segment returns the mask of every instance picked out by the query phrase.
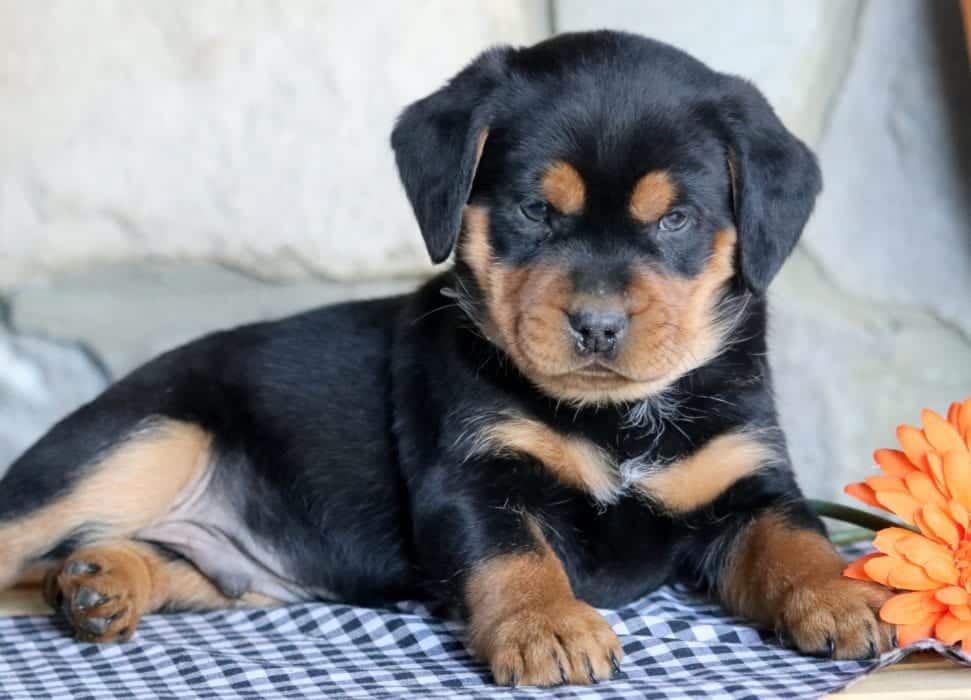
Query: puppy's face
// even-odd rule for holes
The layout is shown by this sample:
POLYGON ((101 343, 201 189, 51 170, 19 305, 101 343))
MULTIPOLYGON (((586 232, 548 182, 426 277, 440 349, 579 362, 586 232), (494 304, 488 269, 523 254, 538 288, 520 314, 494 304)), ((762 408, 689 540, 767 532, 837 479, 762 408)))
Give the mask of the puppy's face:
POLYGON ((784 130, 754 88, 711 71, 670 47, 626 34, 567 35, 524 50, 487 53, 443 90, 407 110, 393 136, 400 169, 434 259, 458 240, 457 271, 470 298, 465 301, 485 335, 507 353, 527 377, 553 397, 584 403, 632 401, 652 394, 715 357, 728 341, 745 295, 761 292, 797 239, 818 188, 818 173, 807 149, 784 130), (453 177, 428 187, 429 162, 409 162, 416 138, 424 138, 425 158, 438 158, 450 143, 462 145, 453 177), (739 222, 745 203, 747 197, 753 222, 739 222), (753 143, 746 130, 765 131, 753 143), (466 116, 461 105, 465 99, 475 105, 466 116), (410 127, 428 132, 423 136, 404 131, 410 127), (422 169, 418 182, 411 178, 415 167, 422 169))
POLYGON ((458 245, 459 272, 472 276, 480 312, 477 320, 486 332, 536 384, 558 398, 594 403, 636 399, 651 394, 716 355, 726 340, 736 297, 727 293, 734 271, 736 235, 733 224, 729 173, 722 145, 713 136, 660 116, 626 123, 610 110, 579 121, 562 120, 562 113, 585 99, 610 101, 610 95, 560 90, 547 97, 540 89, 536 105, 523 105, 522 113, 536 116, 496 121, 489 130, 458 245), (601 136, 613 132, 609 143, 601 136))

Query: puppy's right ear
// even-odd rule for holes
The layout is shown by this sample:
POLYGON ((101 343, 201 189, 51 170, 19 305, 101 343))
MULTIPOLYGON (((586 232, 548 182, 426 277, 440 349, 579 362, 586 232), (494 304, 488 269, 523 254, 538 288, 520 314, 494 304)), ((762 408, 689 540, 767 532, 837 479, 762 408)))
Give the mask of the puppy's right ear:
POLYGON ((471 191, 474 175, 492 117, 494 93, 504 77, 512 48, 498 47, 483 53, 441 89, 409 106, 400 116, 390 138, 400 177, 413 209, 432 261, 438 263, 444 261, 452 251, 460 230, 462 213, 471 191))

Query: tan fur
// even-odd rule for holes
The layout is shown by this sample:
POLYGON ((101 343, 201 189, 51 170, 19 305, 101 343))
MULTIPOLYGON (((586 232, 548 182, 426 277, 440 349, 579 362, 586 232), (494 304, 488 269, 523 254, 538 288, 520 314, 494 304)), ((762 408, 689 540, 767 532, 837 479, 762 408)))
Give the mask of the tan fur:
POLYGON ((502 419, 488 427, 479 437, 485 448, 495 452, 507 452, 527 454, 540 462, 564 483, 589 493, 598 502, 610 502, 615 498, 618 488, 616 471, 609 455, 587 440, 563 435, 536 420, 517 417, 502 419))
POLYGON ((469 612, 469 632, 471 645, 477 656, 489 663, 496 682, 505 685, 555 685, 566 682, 583 684, 610 678, 612 674, 612 656, 617 662, 623 656, 619 641, 607 623, 594 609, 576 599, 561 563, 537 529, 533 527, 538 551, 500 556, 480 564, 469 577, 466 588, 466 602, 469 612))
POLYGON ((820 534, 792 527, 778 514, 767 514, 754 521, 740 537, 719 581, 719 591, 724 605, 730 612, 747 617, 768 628, 775 628, 788 635, 800 650, 812 653, 827 652, 831 640, 836 658, 854 658, 868 655, 872 651, 885 651, 892 647, 891 627, 880 622, 876 614, 880 607, 892 594, 879 586, 845 578, 841 574, 844 564, 830 542, 820 534))
POLYGON ((45 597, 50 605, 61 607, 79 638, 89 641, 102 642, 131 638, 142 615, 155 611, 168 604, 187 609, 200 609, 273 605, 276 601, 257 594, 249 594, 237 599, 226 597, 204 576, 188 563, 181 560, 170 561, 163 558, 149 545, 131 540, 120 540, 83 548, 73 553, 66 562, 48 575, 44 585, 45 597), (84 606, 78 594, 85 589, 101 597, 102 603, 84 606), (103 628, 91 625, 101 621, 103 628))
MULTIPOLYGON (((505 346, 522 370, 542 389, 554 396, 581 404, 596 404, 637 400, 660 392, 686 373, 715 357, 721 349, 727 327, 715 315, 714 308, 721 291, 734 274, 735 230, 726 229, 716 234, 712 253, 702 273, 694 278, 671 277, 648 269, 638 271, 626 297, 630 325, 620 353, 608 366, 617 373, 610 375, 590 375, 582 373, 582 360, 575 355, 570 338, 563 328, 563 311, 570 303, 568 280, 562 272, 530 269, 517 272, 518 285, 507 285, 511 291, 504 302, 496 295, 493 316, 504 333, 505 346)), ((513 275, 500 271, 497 275, 513 275)))
POLYGON ((464 211, 463 222, 463 232, 459 246, 459 256, 468 265, 481 289, 485 292, 488 286, 489 272, 493 262, 492 250, 489 238, 489 212, 486 207, 475 205, 467 205, 464 211))
POLYGON ((774 459, 776 455, 773 449, 753 435, 744 433, 729 433, 714 438, 693 454, 639 480, 635 487, 670 512, 689 512, 712 502, 740 479, 753 473, 774 459))
POLYGON ((543 175, 541 182, 541 189, 548 203, 562 214, 573 215, 582 211, 585 203, 585 184, 581 176, 574 167, 563 161, 557 161, 550 166, 543 175))
POLYGON ((485 206, 466 206, 459 255, 474 274, 485 299, 486 315, 479 321, 485 336, 508 353, 522 372, 548 395, 580 404, 597 404, 633 401, 656 394, 688 372, 713 358, 720 351, 726 327, 713 311, 720 292, 733 275, 736 232, 730 228, 718 232, 704 270, 694 278, 682 278, 663 275, 652 269, 638 269, 624 302, 631 323, 619 355, 609 364, 614 374, 590 373, 583 369, 588 360, 577 356, 567 326, 566 314, 576 303, 567 269, 540 265, 514 267, 495 260, 489 240, 489 212, 485 206))
POLYGON ((0 527, 0 542, 3 546, 0 575, 0 589, 13 582, 31 558, 41 554, 80 526, 95 522, 100 526, 99 537, 110 538, 126 536, 151 523, 165 512, 181 490, 201 473, 208 461, 210 436, 196 425, 167 420, 130 437, 102 458, 72 490, 48 505, 0 527))
POLYGON ((670 175, 667 171, 652 171, 639 179, 632 193, 629 206, 629 212, 633 218, 643 223, 650 223, 658 220, 665 214, 677 197, 677 188, 670 175))

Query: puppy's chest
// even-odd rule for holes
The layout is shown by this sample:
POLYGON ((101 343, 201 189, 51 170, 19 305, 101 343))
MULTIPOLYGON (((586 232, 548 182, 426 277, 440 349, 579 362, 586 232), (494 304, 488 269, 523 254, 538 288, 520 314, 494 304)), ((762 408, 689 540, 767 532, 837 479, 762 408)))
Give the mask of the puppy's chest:
POLYGON ((662 425, 649 428, 625 428, 564 431, 533 418, 511 416, 495 422, 479 437, 479 449, 526 455, 538 463, 550 476, 563 484, 584 492, 601 510, 632 497, 650 504, 654 509, 676 515, 690 512, 708 505, 740 479, 773 463, 773 449, 758 434, 739 430, 703 431, 696 426, 690 431, 679 425, 662 425))

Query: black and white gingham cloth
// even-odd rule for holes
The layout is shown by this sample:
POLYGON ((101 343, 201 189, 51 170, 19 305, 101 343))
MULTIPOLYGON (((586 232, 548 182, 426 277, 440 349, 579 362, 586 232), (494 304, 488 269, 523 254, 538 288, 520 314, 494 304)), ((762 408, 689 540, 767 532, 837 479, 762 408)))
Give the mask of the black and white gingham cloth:
POLYGON ((874 662, 850 662, 811 658, 780 647, 771 635, 761 634, 737 619, 727 617, 715 606, 678 589, 664 588, 629 606, 604 613, 622 641, 626 657, 616 679, 587 687, 504 689, 491 684, 488 670, 468 656, 459 625, 432 617, 416 603, 380 610, 321 604, 299 605, 281 608, 146 616, 131 642, 109 646, 72 641, 61 622, 51 617, 0 618, 0 698, 20 699, 185 698, 517 698, 666 699, 816 698, 839 689, 868 672, 899 659, 905 652, 896 651, 874 662))

